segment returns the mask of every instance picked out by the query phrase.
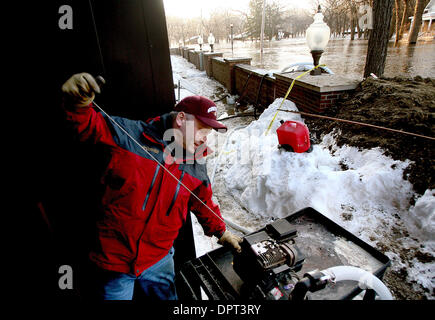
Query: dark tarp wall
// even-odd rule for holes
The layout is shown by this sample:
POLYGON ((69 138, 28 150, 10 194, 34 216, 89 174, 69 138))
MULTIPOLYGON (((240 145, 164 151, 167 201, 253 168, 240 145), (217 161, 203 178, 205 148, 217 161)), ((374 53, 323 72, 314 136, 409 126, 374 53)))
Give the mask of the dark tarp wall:
MULTIPOLYGON (((162 1, 133 0, 125 1, 112 0, 108 1, 84 0, 80 1, 69 1, 73 12, 73 30, 62 30, 55 24, 53 52, 58 57, 63 57, 57 62, 62 62, 54 72, 59 73, 59 79, 61 83, 74 73, 87 71, 95 75, 102 75, 107 81, 103 94, 96 99, 110 113, 135 119, 146 119, 152 116, 171 110, 175 102, 172 79, 166 23, 162 1)), ((58 3, 51 6, 55 11, 62 5, 68 4, 68 1, 53 1, 58 3)), ((58 13, 58 18, 63 15, 58 13)))
MULTIPOLYGON (((22 148, 25 165, 20 167, 24 189, 18 193, 25 199, 20 206, 25 213, 20 234, 23 245, 19 254, 24 261, 19 264, 24 274, 32 268, 32 290, 21 286, 20 299, 46 298, 81 297, 80 283, 86 280, 80 271, 86 267, 87 252, 94 235, 93 222, 99 213, 96 209, 101 192, 99 182, 103 164, 109 161, 103 149, 79 143, 69 133, 60 113, 60 87, 73 73, 88 72, 95 76, 102 75, 107 81, 96 101, 109 114, 142 120, 170 111, 175 104, 166 22, 162 0, 131 0, 125 1, 109 0, 29 1, 16 10, 21 13, 14 32, 14 52, 19 53, 18 62, 13 67, 18 80, 16 84, 19 96, 14 109, 19 124, 15 128, 22 133, 22 140, 27 148, 22 148), (71 265, 74 271, 74 290, 60 290, 58 286, 59 266, 71 265), (64 15, 58 11, 64 5, 70 5, 73 15, 73 28, 62 30, 59 26, 59 19, 64 15), (43 218, 41 207, 50 224, 43 218), (35 298, 35 287, 39 293, 35 298)), ((190 220, 177 241, 176 258, 179 262, 195 256, 190 220)))

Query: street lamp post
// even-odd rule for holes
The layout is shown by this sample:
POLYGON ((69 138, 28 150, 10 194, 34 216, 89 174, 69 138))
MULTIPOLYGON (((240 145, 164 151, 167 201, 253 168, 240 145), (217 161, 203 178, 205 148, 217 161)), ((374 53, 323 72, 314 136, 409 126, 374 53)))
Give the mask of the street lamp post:
POLYGON ((215 38, 212 33, 210 33, 208 38, 208 42, 210 46, 212 54, 214 52, 214 48, 215 38))
MULTIPOLYGON (((314 17, 314 21, 308 28, 306 32, 306 38, 307 44, 311 52, 313 58, 314 66, 318 66, 322 54, 328 43, 330 36, 330 29, 327 24, 323 20, 323 15, 319 4, 318 11, 314 17)), ((321 68, 317 68, 309 73, 312 75, 321 75, 321 68)))
POLYGON ((198 39, 198 43, 201 51, 202 51, 203 39, 201 35, 199 35, 198 39))
POLYGON ((230 24, 231 34, 231 42, 232 54, 233 56, 233 24, 230 24))
POLYGON ((264 37, 265 19, 265 6, 266 0, 263 0, 262 17, 261 25, 260 40, 261 47, 260 52, 262 57, 263 52, 264 42, 264 37))

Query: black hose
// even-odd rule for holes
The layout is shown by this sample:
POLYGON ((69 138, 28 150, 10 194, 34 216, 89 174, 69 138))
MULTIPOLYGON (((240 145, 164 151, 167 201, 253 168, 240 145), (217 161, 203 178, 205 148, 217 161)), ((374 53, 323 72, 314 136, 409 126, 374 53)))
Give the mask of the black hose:
MULTIPOLYGON (((241 93, 240 97, 236 100, 236 102, 240 102, 242 98, 248 83, 250 76, 251 78, 252 73, 249 73, 242 90, 241 93)), ((227 94, 225 95, 221 98, 217 100, 214 100, 214 102, 217 102, 223 100, 224 98, 230 96, 227 94)))
MULTIPOLYGON (((264 79, 264 78, 269 75, 266 72, 261 78, 259 86, 257 93, 257 96, 256 101, 254 107, 254 113, 252 114, 243 114, 231 116, 220 119, 218 120, 220 121, 240 117, 253 116, 256 120, 257 118, 256 110, 257 108, 258 102, 260 93, 264 79)), ((249 73, 246 81, 242 90, 242 93, 238 100, 238 102, 240 101, 247 86, 248 81, 252 74, 253 73, 249 73)))
POLYGON ((236 103, 240 103, 241 99, 242 99, 245 92, 245 90, 247 86, 249 80, 252 74, 252 73, 253 72, 249 73, 244 85, 242 90, 241 93, 240 97, 237 99, 236 103))
POLYGON ((220 101, 229 96, 230 95, 226 94, 224 96, 217 100, 212 101, 215 102, 215 103, 220 101))
POLYGON ((269 75, 267 74, 268 73, 264 74, 261 78, 259 86, 257 93, 256 101, 254 105, 254 116, 257 121, 257 110, 258 104, 260 93, 264 79, 264 78, 269 75))

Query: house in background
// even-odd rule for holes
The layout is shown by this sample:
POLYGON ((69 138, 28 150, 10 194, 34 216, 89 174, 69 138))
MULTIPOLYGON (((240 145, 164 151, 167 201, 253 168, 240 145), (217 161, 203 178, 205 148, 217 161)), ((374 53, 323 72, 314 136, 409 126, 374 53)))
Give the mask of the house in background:
MULTIPOLYGON (((431 0, 427 5, 423 12, 422 19, 422 25, 419 34, 419 40, 431 40, 435 39, 435 28, 433 22, 434 19, 435 21, 435 0, 431 0)), ((409 17, 411 21, 409 30, 411 30, 413 22, 413 16, 409 17)))
POLYGON ((431 33, 435 31, 435 27, 432 23, 434 19, 435 21, 435 0, 431 0, 426 7, 423 13, 422 20, 423 20, 422 29, 423 32, 431 32, 431 33))

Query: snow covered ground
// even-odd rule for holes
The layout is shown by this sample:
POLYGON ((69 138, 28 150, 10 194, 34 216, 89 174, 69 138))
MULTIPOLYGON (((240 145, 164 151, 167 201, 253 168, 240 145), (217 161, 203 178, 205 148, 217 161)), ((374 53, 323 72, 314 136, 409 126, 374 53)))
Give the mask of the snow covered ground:
MULTIPOLYGON (((252 231, 264 226, 274 218, 281 218, 306 207, 312 207, 374 247, 381 248, 392 261, 391 270, 407 269, 408 283, 421 292, 421 286, 429 290, 425 294, 428 299, 434 299, 435 273, 435 264, 432 259, 418 259, 417 253, 434 257, 435 248, 435 190, 429 190, 411 207, 408 202, 414 194, 410 183, 402 179, 403 171, 409 164, 386 157, 381 149, 361 150, 347 146, 337 147, 332 133, 325 135, 320 143, 315 145, 311 153, 296 154, 279 150, 276 130, 281 119, 303 121, 298 114, 279 112, 269 132, 265 133, 278 108, 297 111, 297 107, 293 102, 279 98, 267 108, 257 120, 242 128, 229 127, 227 134, 212 134, 208 143, 215 152, 208 159, 209 176, 216 176, 213 185, 215 194, 226 196, 214 199, 220 204, 224 218, 234 221, 252 231), (233 202, 224 199, 231 197, 233 202)), ((226 92, 222 86, 179 56, 171 56, 175 84, 182 83, 181 98, 193 94, 199 94, 216 99, 216 93, 226 92)), ((193 216, 196 248, 198 256, 218 247, 216 240, 205 237, 199 224, 193 216)), ((225 112, 224 102, 217 102, 219 117, 225 112)))

